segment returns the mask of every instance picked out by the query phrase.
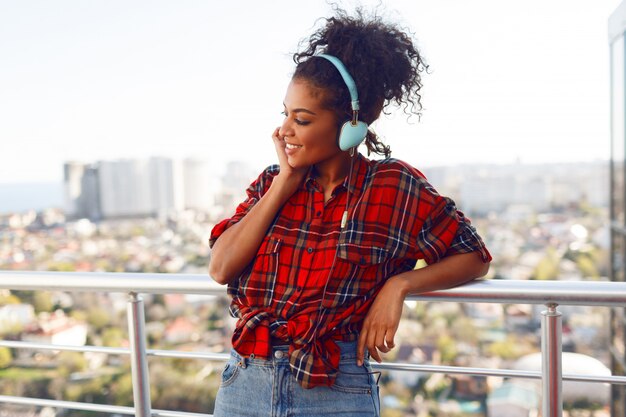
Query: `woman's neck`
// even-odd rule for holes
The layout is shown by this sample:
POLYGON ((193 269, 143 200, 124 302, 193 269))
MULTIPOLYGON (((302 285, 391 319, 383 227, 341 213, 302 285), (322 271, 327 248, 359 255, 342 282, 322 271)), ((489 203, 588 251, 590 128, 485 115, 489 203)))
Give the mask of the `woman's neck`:
POLYGON ((326 161, 319 163, 314 166, 314 173, 317 181, 325 190, 329 187, 332 189, 344 181, 349 172, 350 166, 350 157, 347 152, 340 154, 342 156, 334 160, 326 161))

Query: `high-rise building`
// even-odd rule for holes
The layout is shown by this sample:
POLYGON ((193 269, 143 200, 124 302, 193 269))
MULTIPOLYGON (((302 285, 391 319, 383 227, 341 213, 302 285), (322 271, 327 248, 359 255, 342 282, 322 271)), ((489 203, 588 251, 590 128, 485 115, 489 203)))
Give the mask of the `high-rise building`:
POLYGON ((151 158, 149 161, 149 174, 151 181, 152 211, 155 215, 164 216, 172 211, 181 211, 184 207, 184 187, 183 168, 180 161, 167 158, 151 158))
POLYGON ((76 218, 80 217, 80 200, 82 193, 82 182, 85 166, 83 163, 75 162, 66 162, 64 165, 64 189, 65 213, 68 218, 76 218))
POLYGON ((210 210, 216 205, 216 195, 220 188, 219 179, 212 172, 208 161, 199 159, 188 158, 183 161, 184 193, 184 202, 185 208, 200 210, 210 210))
POLYGON ((130 217, 156 214, 153 202, 151 174, 150 166, 148 160, 118 160, 114 161, 99 161, 100 198, 102 213, 104 218, 130 217))
MULTIPOLYGON (((626 253, 626 195, 624 162, 626 158, 625 112, 626 108, 626 67, 625 63, 626 45, 625 39, 626 25, 626 2, 622 2, 610 17, 608 26, 610 50, 611 116, 611 151, 610 174, 611 264, 611 281, 625 281, 626 271, 625 257, 626 253)), ((610 320, 611 344, 610 348, 611 358, 611 371, 613 375, 626 376, 626 341, 625 337, 626 317, 625 308, 611 308, 610 320)), ((626 416, 626 389, 621 385, 613 384, 611 388, 611 416, 626 416)))
POLYGON ((98 165, 90 164, 85 167, 82 182, 82 197, 81 205, 83 214, 81 217, 87 218, 93 220, 100 220, 102 217, 100 199, 99 170, 97 166, 98 165))
MULTIPOLYGON (((604 162, 591 162, 587 163, 577 163, 574 167, 573 163, 533 165, 496 165, 474 166, 454 169, 462 174, 463 181, 459 181, 454 192, 447 192, 445 187, 436 187, 447 194, 458 198, 457 204, 467 212, 476 215, 502 211, 511 205, 526 205, 536 212, 542 212, 556 208, 586 202, 595 207, 606 207, 608 202, 605 184, 608 177, 608 168, 604 162)), ((445 174, 438 172, 438 180, 445 182, 445 174)))
POLYGON ((78 162, 69 162, 64 164, 64 177, 65 211, 67 218, 71 219, 88 218, 94 220, 99 220, 102 216, 100 209, 99 182, 98 175, 98 167, 92 164, 86 164, 78 162))
POLYGON ((214 208, 219 187, 219 178, 212 174, 207 161, 196 159, 177 160, 156 157, 148 160, 125 159, 110 161, 102 161, 92 164, 69 162, 64 165, 66 214, 70 219, 86 218, 97 220, 104 218, 113 218, 147 216, 166 216, 171 213, 189 208, 209 211, 214 208))

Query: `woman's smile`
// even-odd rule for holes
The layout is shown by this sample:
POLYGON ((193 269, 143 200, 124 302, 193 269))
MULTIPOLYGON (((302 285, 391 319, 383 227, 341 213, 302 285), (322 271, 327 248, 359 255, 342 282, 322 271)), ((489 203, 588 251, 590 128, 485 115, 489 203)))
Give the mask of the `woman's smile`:
POLYGON ((292 143, 286 142, 285 143, 285 153, 287 153, 287 155, 291 155, 295 153, 296 151, 302 147, 302 145, 296 145, 292 143))

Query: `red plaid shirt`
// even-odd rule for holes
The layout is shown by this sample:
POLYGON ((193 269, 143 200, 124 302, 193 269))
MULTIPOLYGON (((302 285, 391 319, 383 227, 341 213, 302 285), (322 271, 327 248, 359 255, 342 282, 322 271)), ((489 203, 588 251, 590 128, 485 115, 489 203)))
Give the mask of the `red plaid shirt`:
MULTIPOLYGON (((387 278, 414 268, 417 260, 423 258, 429 265, 448 255, 477 251, 485 262, 491 261, 491 256, 470 222, 455 206, 453 201, 438 194, 418 170, 403 162, 393 159, 371 161, 359 154, 355 161, 351 185, 347 180, 335 188, 329 201, 325 205, 323 191, 311 173, 278 213, 262 242, 255 257, 238 278, 229 283, 228 292, 232 299, 230 310, 232 316, 239 319, 232 340, 233 348, 242 355, 268 359, 272 353, 271 338, 277 338, 290 345, 289 354, 292 373, 304 388, 333 384, 337 374, 340 353, 335 340, 356 340, 365 316, 372 302, 387 278), (341 218, 346 206, 347 189, 350 193, 348 222, 344 230, 340 229, 341 218)), ((279 171, 279 166, 268 167, 247 189, 247 199, 238 206, 233 217, 223 220, 213 228, 210 239, 211 246, 226 229, 239 221, 264 194, 279 171)))

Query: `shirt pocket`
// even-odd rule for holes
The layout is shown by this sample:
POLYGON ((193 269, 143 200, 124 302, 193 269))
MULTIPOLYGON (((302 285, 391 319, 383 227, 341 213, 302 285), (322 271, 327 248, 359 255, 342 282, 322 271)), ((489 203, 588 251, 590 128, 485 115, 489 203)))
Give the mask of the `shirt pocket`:
POLYGON ((274 237, 268 237, 263 240, 252 263, 250 268, 241 276, 237 286, 237 292, 240 297, 244 297, 248 301, 247 305, 264 306, 269 306, 273 300, 276 281, 278 273, 280 252, 282 244, 282 240, 274 237))
POLYGON ((337 256, 330 274, 323 302, 323 308, 334 308, 351 303, 356 300, 365 296, 386 278, 384 273, 386 263, 390 258, 390 254, 384 247, 362 241, 358 242, 340 239, 337 249, 337 256))

